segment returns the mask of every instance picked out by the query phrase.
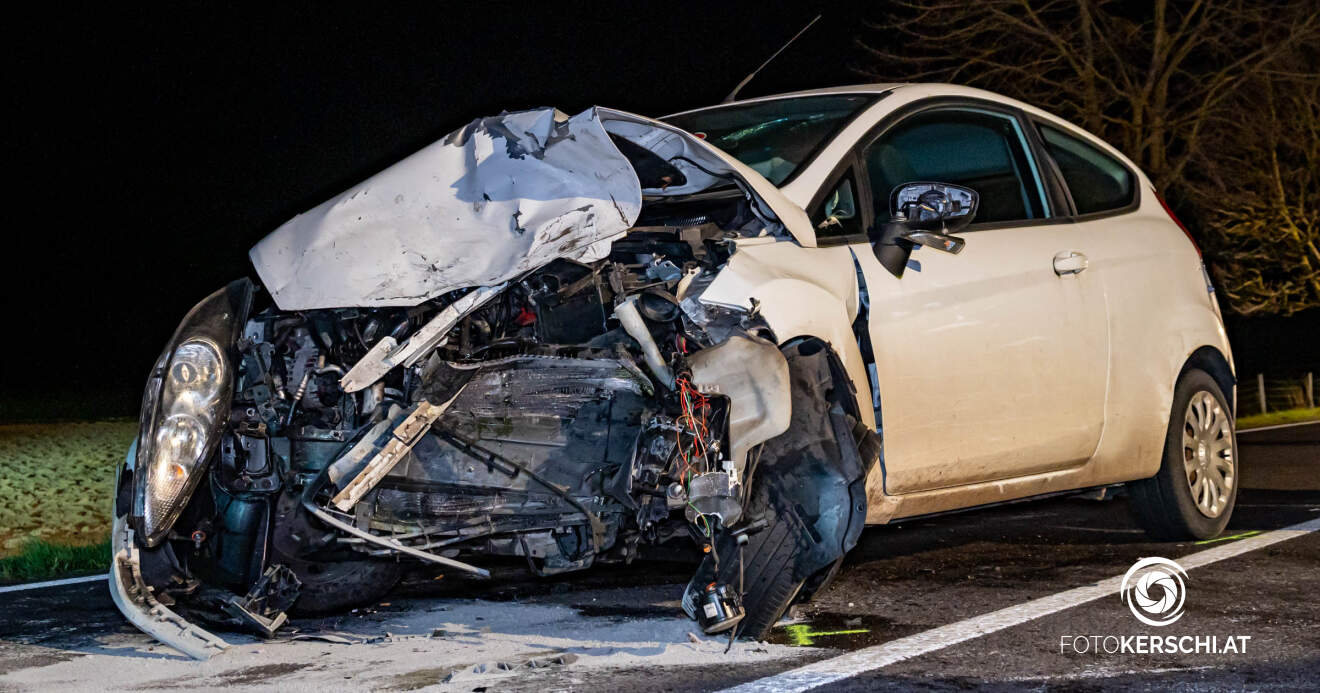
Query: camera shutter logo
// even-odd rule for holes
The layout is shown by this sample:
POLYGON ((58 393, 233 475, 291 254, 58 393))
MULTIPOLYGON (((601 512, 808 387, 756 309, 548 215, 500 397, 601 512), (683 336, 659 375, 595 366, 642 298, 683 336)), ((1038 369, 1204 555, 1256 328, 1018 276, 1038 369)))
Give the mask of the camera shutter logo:
POLYGON ((1120 595, 1138 620, 1150 626, 1168 626, 1181 618, 1186 594, 1185 581, 1187 577, 1186 571, 1174 561, 1159 557, 1149 557, 1140 560, 1129 569, 1122 580, 1120 595))

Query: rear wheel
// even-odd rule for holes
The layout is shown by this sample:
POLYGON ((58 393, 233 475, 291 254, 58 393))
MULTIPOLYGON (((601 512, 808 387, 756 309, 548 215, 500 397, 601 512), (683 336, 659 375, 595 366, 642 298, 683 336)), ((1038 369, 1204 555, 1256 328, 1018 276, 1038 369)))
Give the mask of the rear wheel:
POLYGON ((1187 369, 1176 386, 1161 468, 1153 478, 1128 483, 1131 509, 1137 521, 1152 537, 1163 540, 1208 539, 1222 532, 1234 508, 1239 482, 1239 474, 1233 415, 1219 386, 1209 374, 1197 369, 1187 369))

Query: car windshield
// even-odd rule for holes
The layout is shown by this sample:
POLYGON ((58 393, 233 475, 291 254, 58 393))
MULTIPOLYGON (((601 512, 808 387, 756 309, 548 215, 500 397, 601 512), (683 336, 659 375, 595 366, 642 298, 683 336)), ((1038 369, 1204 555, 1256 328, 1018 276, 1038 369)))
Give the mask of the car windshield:
POLYGON ((788 180, 831 137, 857 112, 872 100, 871 95, 835 94, 780 99, 712 108, 663 118, 665 122, 696 134, 750 167, 777 186, 788 180))

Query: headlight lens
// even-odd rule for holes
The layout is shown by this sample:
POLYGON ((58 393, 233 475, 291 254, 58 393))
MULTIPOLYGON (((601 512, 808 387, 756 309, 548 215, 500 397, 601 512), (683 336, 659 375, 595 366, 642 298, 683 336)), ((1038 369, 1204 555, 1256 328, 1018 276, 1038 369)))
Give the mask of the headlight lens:
POLYGON ((144 395, 135 472, 134 520, 140 540, 149 547, 158 544, 176 521, 204 473, 231 404, 233 375, 229 355, 246 314, 251 296, 252 284, 242 279, 203 300, 185 318, 168 347, 154 367, 144 395))

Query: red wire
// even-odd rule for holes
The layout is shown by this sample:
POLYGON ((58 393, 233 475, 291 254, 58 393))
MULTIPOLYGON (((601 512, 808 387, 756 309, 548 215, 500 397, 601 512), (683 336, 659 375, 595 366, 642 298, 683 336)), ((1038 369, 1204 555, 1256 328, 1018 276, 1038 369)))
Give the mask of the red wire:
MULTIPOLYGON (((709 449, 706 445, 706 438, 709 433, 707 417, 709 402, 707 398, 685 378, 680 378, 676 381, 679 386, 682 412, 677 423, 690 430, 690 434, 693 438, 692 451, 709 464, 709 449)), ((676 434, 676 439, 683 462, 682 478, 686 479, 691 470, 692 462, 688 449, 683 447, 680 430, 676 434)))

